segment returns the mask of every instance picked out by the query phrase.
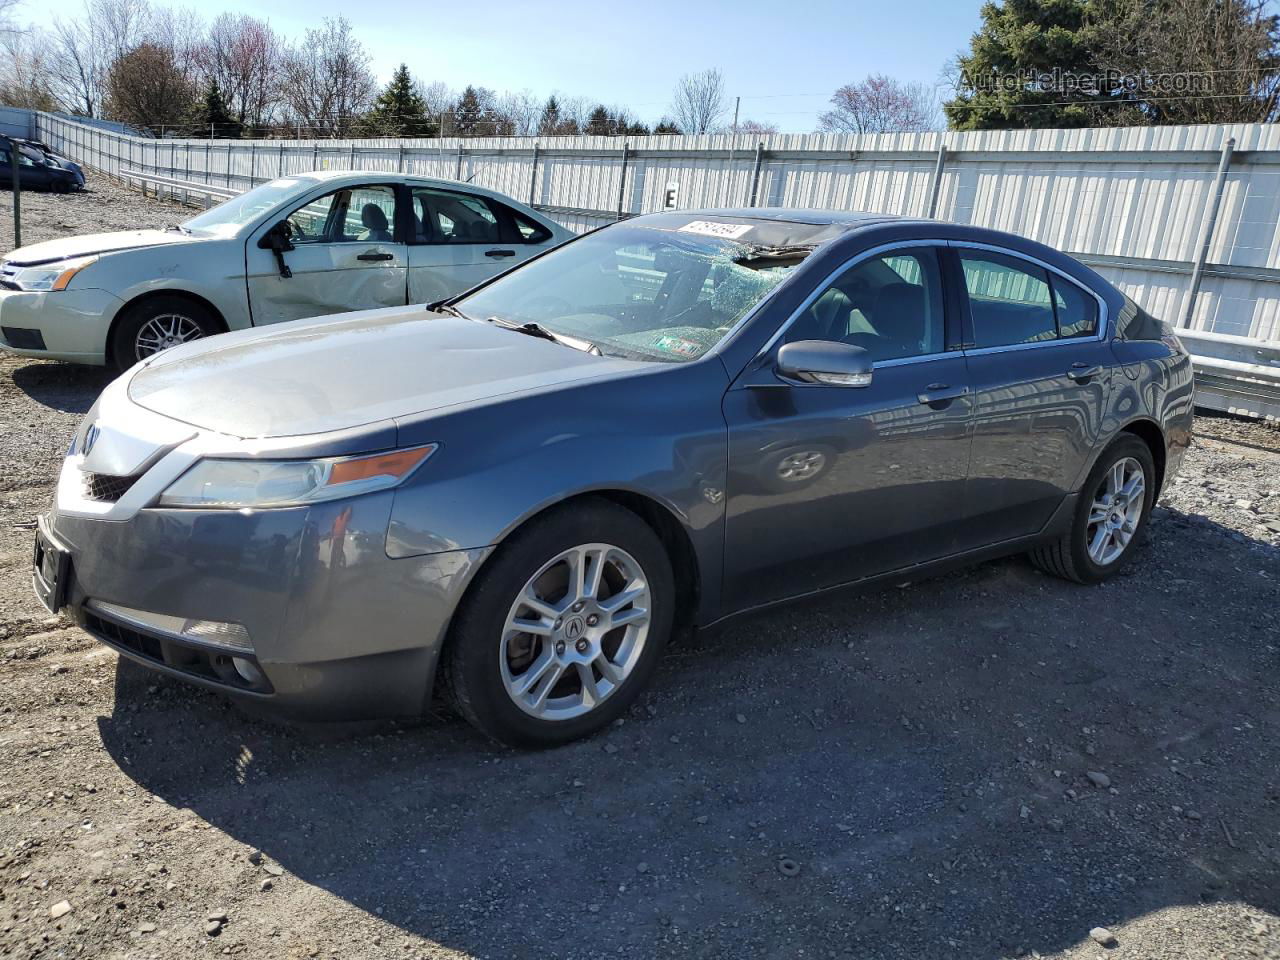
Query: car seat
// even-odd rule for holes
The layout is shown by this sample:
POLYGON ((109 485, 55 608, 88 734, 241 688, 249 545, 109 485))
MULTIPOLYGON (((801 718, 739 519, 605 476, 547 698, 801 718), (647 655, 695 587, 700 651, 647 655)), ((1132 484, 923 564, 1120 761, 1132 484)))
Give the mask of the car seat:
POLYGON ((366 235, 362 240, 374 242, 392 242, 392 236, 388 228, 388 222, 385 212, 376 203, 367 203, 362 207, 361 218, 362 225, 366 228, 366 235))

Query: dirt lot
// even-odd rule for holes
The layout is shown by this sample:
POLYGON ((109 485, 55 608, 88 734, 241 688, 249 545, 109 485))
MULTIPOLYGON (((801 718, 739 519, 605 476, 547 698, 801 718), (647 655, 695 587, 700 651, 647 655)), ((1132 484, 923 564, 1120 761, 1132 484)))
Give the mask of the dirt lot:
MULTIPOLYGON (((1116 583, 1089 589, 1058 583, 1015 558, 905 588, 836 597, 738 621, 671 651, 651 693, 623 722, 593 740, 540 755, 494 749, 450 717, 356 734, 280 728, 243 716, 219 698, 138 670, 39 609, 27 583, 32 516, 48 505, 57 463, 75 424, 106 381, 94 371, 8 359, 0 363, 0 949, 2 957, 724 957, 943 957, 1204 958, 1280 956, 1280 431, 1206 416, 1179 482, 1167 490, 1137 562, 1116 583), (1110 948, 1090 937, 1097 926, 1116 937, 1110 948)), ((174 220, 172 209, 132 195, 30 199, 31 232, 140 218, 174 220)))

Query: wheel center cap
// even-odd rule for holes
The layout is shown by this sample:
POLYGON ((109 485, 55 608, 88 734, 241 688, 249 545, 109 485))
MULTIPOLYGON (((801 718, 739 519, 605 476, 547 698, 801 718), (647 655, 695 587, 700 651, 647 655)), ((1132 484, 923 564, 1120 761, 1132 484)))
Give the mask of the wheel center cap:
POLYGON ((572 616, 566 620, 563 626, 563 634, 566 639, 571 642, 575 642, 582 638, 586 632, 586 625, 584 619, 579 616, 572 616))

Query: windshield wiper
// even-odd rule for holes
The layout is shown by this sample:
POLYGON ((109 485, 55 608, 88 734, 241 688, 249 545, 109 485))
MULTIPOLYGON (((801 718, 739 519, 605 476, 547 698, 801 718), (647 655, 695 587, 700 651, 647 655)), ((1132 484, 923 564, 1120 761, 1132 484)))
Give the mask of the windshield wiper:
POLYGON ((189 232, 182 224, 171 224, 164 227, 165 232, 178 232, 184 234, 189 234, 189 232))
POLYGON ((496 325, 531 336, 552 341, 597 356, 603 355, 598 346, 588 340, 557 333, 533 321, 517 323, 495 316, 487 317, 487 321, 496 325))

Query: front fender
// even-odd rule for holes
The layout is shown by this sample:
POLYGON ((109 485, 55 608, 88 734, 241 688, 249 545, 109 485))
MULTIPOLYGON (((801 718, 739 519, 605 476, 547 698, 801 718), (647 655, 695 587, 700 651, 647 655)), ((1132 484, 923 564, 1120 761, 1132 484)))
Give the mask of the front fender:
POLYGON ((245 279, 242 240, 204 240, 195 242, 130 249, 107 254, 83 273, 83 284, 107 289, 121 301, 121 308, 147 294, 170 292, 192 294, 205 300, 217 310, 231 331, 251 326, 245 279))
POLYGON ((388 532, 387 553, 394 558, 497 545, 532 517, 572 497, 597 491, 619 491, 645 497, 667 510, 684 529, 694 549, 705 603, 717 604, 722 564, 727 429, 719 405, 728 381, 721 364, 713 358, 686 365, 655 365, 651 372, 502 399, 442 414, 398 422, 400 446, 432 442, 441 446, 408 484, 397 491, 388 532))

